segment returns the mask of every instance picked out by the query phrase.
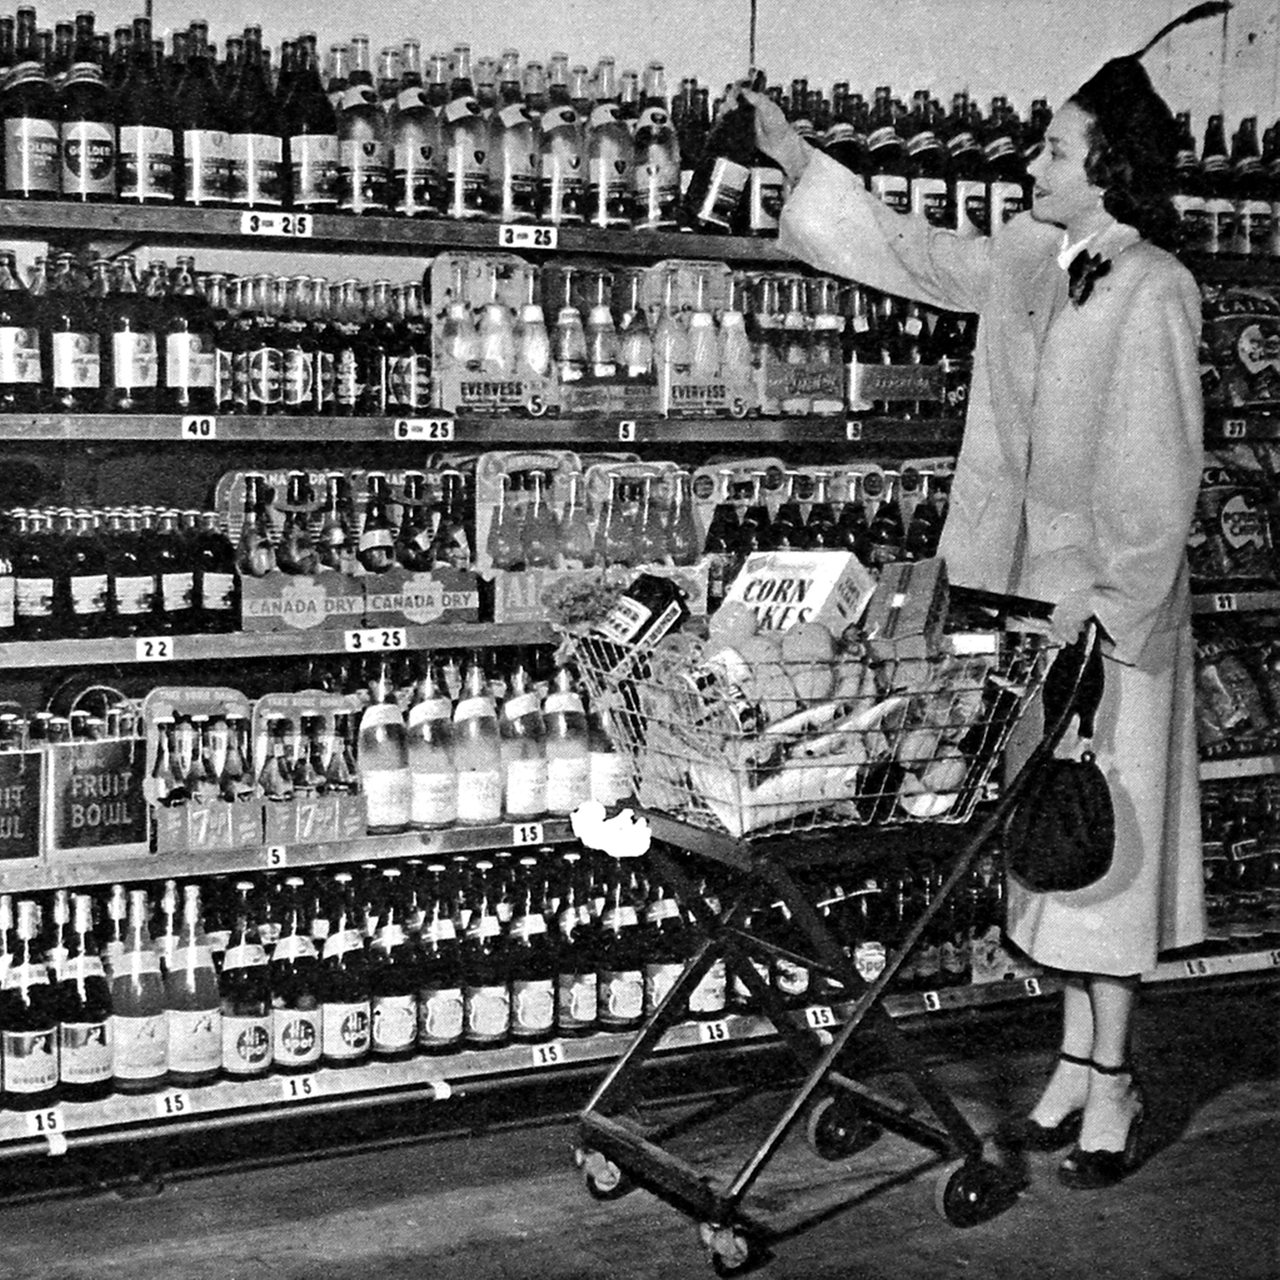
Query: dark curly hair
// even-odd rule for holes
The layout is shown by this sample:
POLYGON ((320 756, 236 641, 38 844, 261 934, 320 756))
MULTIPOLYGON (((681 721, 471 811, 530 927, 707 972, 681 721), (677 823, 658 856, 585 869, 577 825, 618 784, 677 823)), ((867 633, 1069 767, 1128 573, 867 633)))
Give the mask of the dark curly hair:
POLYGON ((1180 245, 1179 219, 1172 201, 1178 133, 1172 112, 1154 88, 1137 59, 1115 59, 1068 99, 1092 118, 1086 135, 1090 144, 1084 167, 1089 180, 1104 191, 1103 206, 1116 220, 1134 226, 1146 240, 1171 251, 1180 245))

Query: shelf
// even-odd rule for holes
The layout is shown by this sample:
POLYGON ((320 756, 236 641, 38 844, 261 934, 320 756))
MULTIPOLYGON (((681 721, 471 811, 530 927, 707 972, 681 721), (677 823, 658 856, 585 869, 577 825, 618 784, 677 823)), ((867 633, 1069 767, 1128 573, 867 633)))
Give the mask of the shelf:
MULTIPOLYGON (((67 1103, 41 1112, 0 1112, 0 1154, 10 1155, 34 1149, 60 1155, 70 1140, 92 1136, 98 1140, 136 1137, 142 1130, 159 1133, 222 1117, 252 1119, 366 1104, 379 1094, 445 1101, 479 1082, 607 1062, 617 1058, 630 1042, 630 1034, 597 1034, 592 1036, 391 1062, 371 1062, 351 1070, 320 1069, 304 1075, 272 1075, 245 1082, 221 1082, 197 1088, 171 1089, 140 1096, 117 1095, 97 1103, 67 1103)), ((885 1009, 896 1019, 911 1019, 1048 998, 1061 990, 1060 980, 1046 975, 926 992, 888 996, 885 1009)), ((777 1037, 772 1024, 760 1016, 729 1015, 717 1021, 683 1023, 666 1033, 658 1051, 665 1054, 730 1047, 777 1037)), ((1280 950, 1164 961, 1143 977, 1146 982, 1183 982, 1280 972, 1280 950)), ((796 1013, 818 1031, 838 1025, 844 1011, 839 1007, 816 1005, 796 1013)))
POLYGON ((1280 755, 1264 754, 1220 759, 1202 760, 1200 764, 1200 778, 1202 782, 1223 781, 1280 774, 1280 755))
POLYGON ((1202 283, 1248 285, 1280 283, 1280 259, 1233 255, 1187 254, 1182 258, 1187 266, 1202 283))
POLYGON ((552 247, 542 226, 539 246, 520 243, 533 229, 523 227, 510 237, 498 223, 333 215, 282 215, 256 211, 258 231, 246 231, 242 211, 180 207, 167 208, 106 204, 87 206, 51 201, 0 201, 0 224, 21 230, 23 238, 48 236, 56 241, 128 238, 145 243, 306 252, 415 255, 426 256, 443 249, 583 254, 654 260, 667 257, 705 258, 739 262, 778 263, 794 261, 772 241, 703 235, 565 227, 557 230, 552 247), (273 234, 271 223, 288 223, 273 234))
POLYGON ((1194 594, 1192 603, 1193 613, 1197 615, 1218 615, 1248 612, 1267 612, 1280 611, 1280 590, 1261 591, 1229 591, 1194 594))
POLYGON ((1211 448, 1232 444, 1280 440, 1280 416, 1257 411, 1229 409, 1210 406, 1206 409, 1204 438, 1207 446, 1211 448))
MULTIPOLYGON (((124 665, 140 662, 163 665, 175 662, 230 660, 270 657, 298 657, 346 652, 350 648, 347 630, 317 630, 282 633, 246 632, 206 635, 173 635, 118 638, 27 641, 0 644, 0 665, 9 670, 38 667, 124 665)), ((441 623, 390 629, 404 632, 404 651, 482 648, 555 643, 556 637, 548 623, 441 623)))
POLYGON ((0 893, 22 893, 118 882, 139 882, 176 874, 190 878, 398 858, 433 858, 506 849, 567 843, 573 840, 569 819, 547 818, 538 821, 367 836, 353 840, 311 844, 267 845, 235 850, 198 850, 161 854, 129 847, 105 855, 87 847, 56 863, 0 865, 0 893))
POLYGON ((665 418, 476 416, 457 418, 442 414, 413 419, 382 417, 241 417, 233 416, 0 414, 0 439, 21 442, 181 442, 197 448, 228 443, 398 443, 434 446, 447 443, 556 445, 587 444, 798 443, 883 445, 892 446, 913 442, 958 448, 963 424, 957 419, 830 418, 665 418))

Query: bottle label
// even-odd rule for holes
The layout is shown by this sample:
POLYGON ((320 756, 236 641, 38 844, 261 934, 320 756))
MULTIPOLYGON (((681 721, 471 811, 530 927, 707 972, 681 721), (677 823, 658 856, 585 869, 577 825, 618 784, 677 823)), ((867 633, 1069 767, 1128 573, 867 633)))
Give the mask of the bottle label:
POLYGON ((637 970, 602 970, 598 976, 598 1021, 605 1026, 635 1022, 643 1015, 644 1006, 645 984, 643 971, 637 970))
POLYGON ((252 405, 270 405, 280 403, 283 397, 283 352, 277 347, 259 347, 248 353, 246 374, 248 402, 252 405))
POLYGON ((323 955, 324 959, 335 959, 350 952, 363 950, 363 941, 359 931, 352 929, 346 929, 329 934, 324 941, 323 955))
POLYGON ((61 189, 59 131, 55 121, 28 117, 14 116, 3 121, 3 141, 6 192, 18 194, 41 193, 59 193, 61 189))
POLYGON ((679 907, 675 900, 670 898, 662 898, 651 903, 645 911, 645 920, 651 923, 667 919, 678 919, 680 915, 679 907))
POLYGON ((454 1045, 460 1040, 464 1032, 464 999, 462 988, 426 988, 421 991, 418 1006, 418 1025, 417 1042, 421 1047, 434 1048, 454 1045))
POLYGON ((988 162, 996 161, 1013 155, 1015 151, 1015 145, 1012 137, 1006 134, 1000 134, 982 148, 988 162))
POLYGON ((115 579, 117 613, 124 615, 135 616, 151 612, 156 592, 156 579, 151 576, 120 576, 115 579))
POLYGON ((722 156, 714 161, 705 196, 697 212, 697 219, 730 229, 732 218, 741 201, 750 179, 750 169, 722 156))
POLYGON ((757 235, 777 231, 784 200, 784 186, 782 172, 770 166, 756 166, 751 169, 748 205, 750 230, 757 235))
POLYGON ((292 181, 292 197, 294 206, 311 208, 336 206, 338 198, 339 147, 336 134, 297 135, 290 139, 290 154, 292 181))
POLYGON ((59 1026, 59 1074, 63 1083, 75 1085, 93 1085, 109 1080, 113 1075, 114 1045, 110 1020, 91 1022, 61 1022, 59 1026))
POLYGON ((50 617, 53 611, 54 583, 53 578, 31 578, 21 577, 15 579, 15 605, 18 616, 22 618, 37 618, 50 617))
POLYGON ((314 360, 312 354, 300 347, 289 347, 282 352, 282 400, 287 405, 293 407, 311 403, 314 392, 314 360))
POLYGON ((909 181, 905 176, 889 174, 876 174, 871 177, 870 191, 886 205, 896 211, 904 213, 910 209, 909 181))
POLYGON ((427 922, 423 929, 423 936, 427 941, 435 943, 446 941, 454 941, 457 937, 457 930, 453 919, 448 916, 439 916, 427 922))
POLYGON ((264 947, 258 943, 242 943, 236 946, 228 948, 223 961, 223 968, 224 972, 229 969, 257 967, 268 963, 264 947))
POLYGON ((645 995, 645 1008, 650 1011, 654 1010, 667 995, 683 971, 683 964, 663 963, 650 963, 645 966, 644 973, 645 995))
POLYGON ((166 1074, 168 1059, 168 1034, 167 1013, 161 1012, 156 1014, 135 1017, 112 1013, 112 1032, 115 1046, 114 1057, 114 1077, 124 1080, 151 1080, 166 1074))
POLYGON ((1024 192, 1020 184, 1005 182, 991 182, 989 189, 991 234, 996 235, 1005 224, 1017 214, 1024 211, 1027 206, 1024 192))
POLYGON ((172 613, 189 609, 193 606, 194 592, 194 575, 190 573, 161 574, 161 590, 162 606, 165 612, 172 613))
POLYGON ((394 544, 394 534, 391 529, 380 526, 366 528, 361 532, 358 542, 358 551, 365 552, 375 550, 392 548, 394 544))
POLYGON ((151 332, 126 331, 113 333, 112 338, 113 370, 113 386, 118 389, 155 388, 158 382, 158 355, 156 335, 151 332))
POLYGON ((562 1031, 582 1030, 594 1026, 598 1012, 598 982, 596 973, 567 972, 562 970, 557 981, 557 1005, 559 1025, 562 1031))
POLYGON ((169 1070, 186 1075, 200 1075, 218 1071, 222 1062, 222 1012, 218 1007, 195 1010, 180 1010, 171 1008, 168 1012, 169 1070))
POLYGON ((510 991, 506 985, 469 987, 465 989, 466 1033, 469 1040, 480 1043, 496 1042, 505 1038, 510 1026, 511 1010, 510 991))
POLYGON ((457 802, 458 788, 457 775, 452 772, 424 772, 415 770, 412 774, 412 791, 410 815, 410 822, 416 826, 442 827, 451 825, 457 818, 458 807, 457 802))
POLYGON ((549 758, 547 764, 546 808, 554 814, 569 814, 591 796, 590 758, 587 753, 574 756, 549 758))
POLYGON ((374 212, 387 209, 391 157, 388 149, 383 142, 371 138, 342 140, 339 145, 340 191, 340 207, 344 210, 357 213, 374 212))
POLYGON ((222 1018, 221 1053, 223 1071, 230 1076, 246 1076, 260 1073, 266 1069, 271 1060, 272 1044, 271 1015, 240 1016, 224 1012, 222 1018))
POLYGON ((292 933, 281 936, 274 946, 272 957, 273 961, 295 961, 299 959, 316 959, 316 953, 314 945, 310 938, 300 934, 292 933))
POLYGON ((912 212, 924 217, 931 225, 946 229, 949 225, 948 183, 943 178, 917 178, 910 183, 910 205, 912 212))
POLYGON ((3 1054, 3 1081, 5 1090, 11 1094, 26 1095, 37 1094, 55 1088, 58 1082, 58 1061, 55 1029, 51 1028, 43 1031, 26 1032, 5 1030, 0 1037, 0 1050, 3 1054))
POLYGON ((619 597, 607 615, 595 625, 595 632, 607 640, 622 644, 631 643, 640 635, 653 615, 651 610, 629 595, 619 597))
POLYGON ((448 202, 447 216, 458 216, 483 210, 488 187, 488 174, 485 149, 476 146, 473 138, 465 133, 449 146, 446 155, 448 202))
POLYGON ((540 756, 535 758, 509 761, 506 770, 506 793, 505 812, 510 816, 526 817, 538 815, 545 812, 547 800, 548 772, 548 761, 540 756))
POLYGON ((80 983, 90 978, 106 976, 101 956, 82 953, 68 958, 63 962, 60 975, 61 979, 80 983))
POLYGON ((590 798, 607 807, 621 802, 630 797, 633 789, 629 758, 623 752, 597 752, 590 753, 589 761, 590 781, 590 798))
POLYGON ((495 768, 491 770, 462 769, 458 776, 458 821, 471 824, 485 824, 500 821, 502 813, 502 774, 495 768))
POLYGON ((544 705, 544 714, 549 716, 560 714, 584 714, 584 707, 581 699, 577 693, 566 691, 547 694, 544 705))
POLYGON ((802 996, 809 990, 811 982, 811 971, 807 968, 780 957, 776 963, 776 977, 778 990, 785 996, 792 997, 802 996))
POLYGON ((351 1060, 363 1057, 369 1051, 371 1031, 370 1007, 368 1002, 325 1002, 321 1009, 323 1055, 330 1060, 351 1060))
POLYGON ((318 1007, 308 1010, 275 1008, 272 1015, 272 1058, 276 1064, 286 1067, 298 1067, 317 1063, 321 1057, 322 1043, 321 1011, 318 1007))
POLYGON ((544 979, 513 979, 511 986, 512 994, 512 1033, 527 1037, 545 1034, 554 1027, 556 1006, 555 980, 549 977, 544 979))
POLYGON ((717 957, 689 997, 689 1010, 694 1015, 716 1014, 722 1012, 727 1005, 727 968, 723 957, 717 957))
POLYGON ((412 805, 412 776, 408 767, 388 769, 363 769, 360 773, 361 788, 366 798, 367 822, 370 827, 401 827, 409 823, 412 805))
POLYGON ((407 356, 398 357, 389 362, 387 380, 389 401, 406 409, 426 408, 430 403, 430 360, 425 354, 412 354, 407 356))
POLYGON ((238 134, 232 136, 229 195, 232 202, 252 207, 277 207, 283 203, 282 141, 279 136, 259 134, 238 134))
POLYGON ((15 579, 10 575, 0 575, 0 629, 12 628, 15 624, 16 616, 16 588, 15 579))
POLYGON ((412 125, 403 125, 396 138, 392 149, 393 185, 393 203, 398 212, 411 215, 427 211, 433 207, 432 188, 432 173, 435 148, 422 130, 412 125))
POLYGON ((216 353, 211 335, 182 331, 166 336, 165 386, 172 388, 192 389, 201 388, 214 388, 216 381, 216 353))
POLYGON ((101 358, 100 353, 100 340, 97 334, 70 332, 61 332, 52 334, 52 376, 54 389, 97 389, 100 385, 101 358))
POLYGON ((64 194, 84 197, 96 195, 111 197, 116 195, 115 148, 115 130, 106 123, 94 121, 76 121, 63 124, 61 145, 62 161, 62 187, 64 194))
POLYGON ((183 136, 185 154, 186 202, 195 205, 206 204, 227 199, 230 187, 232 156, 232 137, 223 131, 198 130, 186 130, 183 136))
POLYGON ((0 383, 13 384, 39 384, 42 380, 42 370, 38 330, 31 328, 8 326, 0 326, 0 383))
POLYGON ((120 198, 125 199, 161 201, 173 201, 175 197, 174 135, 171 129, 154 126, 121 126, 119 133, 120 198))
POLYGON ((867 145, 869 150, 875 150, 887 147, 897 147, 899 139, 896 129, 892 126, 885 126, 872 131, 868 136, 867 145))
POLYGON ((69 590, 72 613, 78 616, 90 616, 101 615, 106 611, 108 594, 108 579, 106 574, 99 575, 74 575, 69 578, 69 590))

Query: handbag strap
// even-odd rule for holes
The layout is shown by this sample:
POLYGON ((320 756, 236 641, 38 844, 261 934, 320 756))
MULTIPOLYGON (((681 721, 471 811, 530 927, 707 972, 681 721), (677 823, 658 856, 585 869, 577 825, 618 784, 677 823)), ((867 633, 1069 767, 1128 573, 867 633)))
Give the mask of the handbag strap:
POLYGON ((1084 739, 1091 739, 1094 733, 1096 714, 1103 696, 1105 684, 1103 660, 1098 628, 1092 625, 1086 629, 1077 640, 1059 652, 1046 675, 1042 694, 1046 726, 1051 726, 1073 711, 1079 718, 1079 736, 1084 739))

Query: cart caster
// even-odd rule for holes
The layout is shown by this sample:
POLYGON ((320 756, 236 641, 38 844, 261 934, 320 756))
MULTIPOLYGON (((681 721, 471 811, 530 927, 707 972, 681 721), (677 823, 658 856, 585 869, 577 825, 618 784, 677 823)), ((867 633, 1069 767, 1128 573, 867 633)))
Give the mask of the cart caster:
POLYGON ((589 1195, 599 1201, 611 1201, 623 1197, 633 1189, 634 1185, 621 1168, 599 1151, 579 1148, 575 1151, 575 1162, 582 1172, 585 1185, 589 1195))
POLYGON ((941 1216, 958 1228, 968 1228, 996 1217, 1015 1203, 1022 1188, 1020 1183, 1012 1174, 996 1165, 982 1160, 962 1160, 948 1165, 942 1171, 935 1185, 935 1207, 941 1216))
POLYGON ((735 1227, 702 1223, 699 1227, 699 1236, 703 1245, 708 1251, 712 1267, 717 1276, 725 1277, 739 1275, 750 1269, 763 1260, 763 1253, 751 1238, 735 1227))
POLYGON ((828 1094, 814 1103, 809 1112, 806 1127, 806 1138, 817 1155, 828 1161, 842 1160, 870 1147, 883 1135, 881 1127, 864 1116, 855 1104, 835 1094, 828 1094))

